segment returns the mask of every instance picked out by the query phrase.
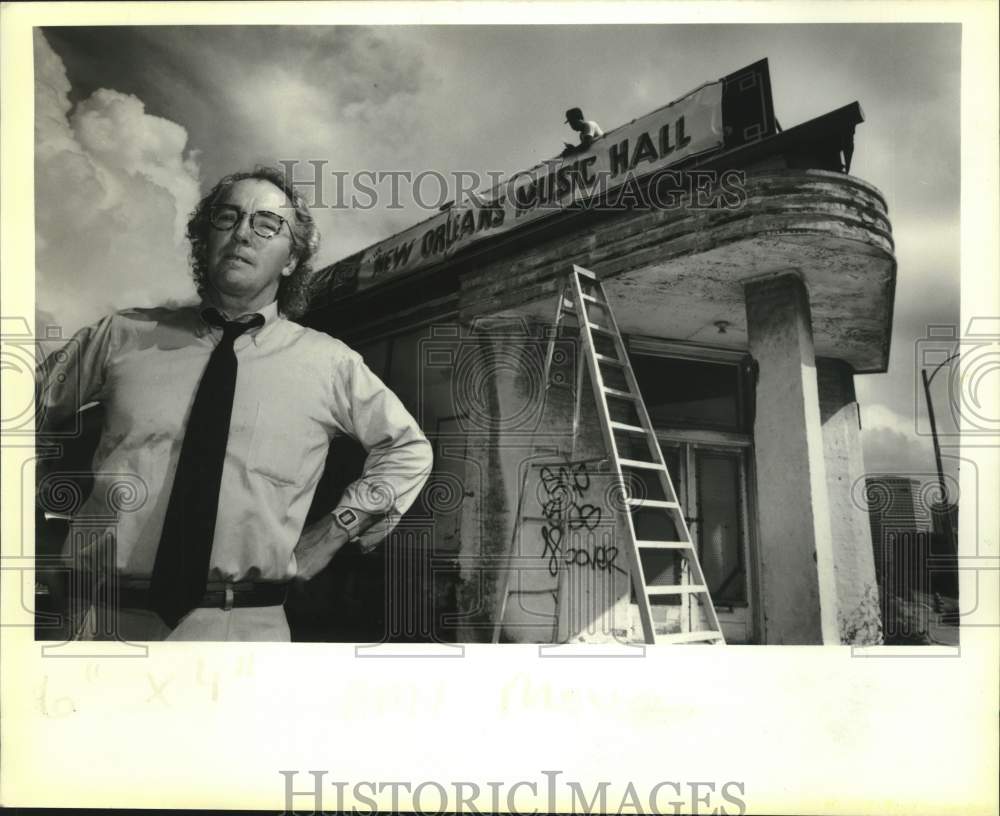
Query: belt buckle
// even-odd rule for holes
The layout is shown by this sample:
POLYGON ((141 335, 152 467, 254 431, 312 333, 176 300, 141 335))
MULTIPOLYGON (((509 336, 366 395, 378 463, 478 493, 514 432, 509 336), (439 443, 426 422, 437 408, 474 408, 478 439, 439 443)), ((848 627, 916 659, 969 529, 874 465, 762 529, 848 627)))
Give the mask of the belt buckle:
POLYGON ((235 595, 233 585, 230 583, 226 583, 224 591, 224 600, 222 608, 226 611, 232 610, 234 606, 235 595))

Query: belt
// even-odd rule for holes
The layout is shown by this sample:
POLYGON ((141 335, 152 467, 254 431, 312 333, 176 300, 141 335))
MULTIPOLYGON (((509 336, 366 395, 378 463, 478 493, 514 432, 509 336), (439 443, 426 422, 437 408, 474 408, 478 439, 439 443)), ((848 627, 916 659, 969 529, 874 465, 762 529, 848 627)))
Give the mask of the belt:
MULTIPOLYGON (((201 607, 229 609, 243 607, 261 607, 281 605, 285 602, 288 584, 273 582, 233 582, 211 581, 207 584, 205 594, 196 606, 201 607)), ((119 579, 118 586, 120 607, 146 609, 151 607, 149 592, 150 581, 146 580, 119 579)))

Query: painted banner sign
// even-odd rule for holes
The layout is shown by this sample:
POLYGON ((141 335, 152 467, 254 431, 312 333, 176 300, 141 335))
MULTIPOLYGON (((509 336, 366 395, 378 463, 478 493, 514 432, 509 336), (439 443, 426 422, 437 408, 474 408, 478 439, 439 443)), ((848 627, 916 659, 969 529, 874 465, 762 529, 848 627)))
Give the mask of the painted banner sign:
POLYGON ((472 245, 509 232, 578 202, 609 194, 632 180, 675 164, 694 155, 720 149, 724 141, 722 116, 723 80, 704 85, 680 99, 612 131, 595 141, 589 148, 543 162, 532 169, 517 174, 486 193, 472 197, 336 265, 334 271, 340 283, 352 277, 357 291, 435 264, 472 245))

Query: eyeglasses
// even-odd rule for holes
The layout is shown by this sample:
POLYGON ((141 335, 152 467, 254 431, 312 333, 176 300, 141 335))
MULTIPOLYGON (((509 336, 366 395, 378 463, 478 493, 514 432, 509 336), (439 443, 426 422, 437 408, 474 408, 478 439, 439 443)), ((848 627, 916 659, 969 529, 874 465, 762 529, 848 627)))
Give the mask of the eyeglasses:
MULTIPOLYGON (((250 226, 254 233, 262 238, 270 239, 280 232, 282 225, 287 223, 286 219, 275 213, 265 210, 259 210, 250 214, 249 221, 250 226)), ((212 206, 209 213, 209 221, 214 228, 224 231, 232 229, 241 222, 244 212, 239 208, 232 205, 221 204, 212 206)))

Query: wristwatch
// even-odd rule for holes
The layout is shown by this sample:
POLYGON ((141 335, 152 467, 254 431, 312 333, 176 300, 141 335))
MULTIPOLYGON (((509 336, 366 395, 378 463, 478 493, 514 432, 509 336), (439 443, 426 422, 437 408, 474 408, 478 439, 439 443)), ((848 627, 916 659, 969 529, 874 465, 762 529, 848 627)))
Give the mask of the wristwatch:
POLYGON ((332 515, 336 524, 348 534, 348 541, 352 543, 358 540, 360 534, 359 525, 360 520, 358 515, 352 508, 343 508, 333 512, 332 515))

